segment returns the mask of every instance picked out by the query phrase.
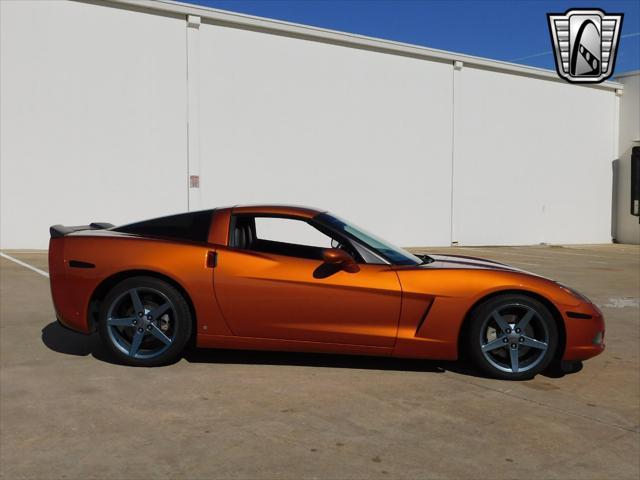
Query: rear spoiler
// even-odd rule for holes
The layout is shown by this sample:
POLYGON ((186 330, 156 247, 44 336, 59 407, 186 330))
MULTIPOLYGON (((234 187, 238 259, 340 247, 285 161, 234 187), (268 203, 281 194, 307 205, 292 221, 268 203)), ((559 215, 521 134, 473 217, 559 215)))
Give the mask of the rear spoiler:
POLYGON ((63 237, 74 232, 80 231, 91 230, 100 230, 112 228, 115 226, 113 224, 101 222, 94 222, 89 225, 79 226, 72 226, 54 225, 50 227, 50 234, 51 238, 58 238, 63 237))

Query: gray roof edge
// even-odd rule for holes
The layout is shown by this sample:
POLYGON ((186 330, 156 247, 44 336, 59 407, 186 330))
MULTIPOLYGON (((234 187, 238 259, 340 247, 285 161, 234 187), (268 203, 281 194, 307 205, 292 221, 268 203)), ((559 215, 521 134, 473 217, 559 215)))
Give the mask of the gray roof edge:
MULTIPOLYGON (((88 3, 112 4, 139 9, 187 15, 196 15, 202 18, 240 27, 266 30, 273 33, 295 35, 323 42, 337 42, 347 46, 383 51, 390 54, 409 55, 426 59, 434 59, 444 61, 460 61, 468 65, 486 68, 504 72, 564 82, 555 71, 546 69, 451 52, 389 40, 381 39, 277 20, 264 18, 169 0, 75 0, 88 3)), ((578 86, 616 90, 625 88, 621 83, 608 81, 598 84, 582 84, 578 86)))
POLYGON ((615 79, 628 77, 640 75, 640 68, 639 70, 635 70, 627 72, 622 73, 614 76, 615 79))

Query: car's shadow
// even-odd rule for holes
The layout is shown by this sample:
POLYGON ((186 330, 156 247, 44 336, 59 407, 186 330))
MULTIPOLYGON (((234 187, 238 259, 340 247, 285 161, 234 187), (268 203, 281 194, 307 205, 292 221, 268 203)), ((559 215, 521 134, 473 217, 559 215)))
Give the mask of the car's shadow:
POLYGON ((86 356, 91 355, 98 360, 115 364, 119 363, 110 354, 104 346, 97 334, 87 335, 81 334, 65 328, 55 321, 45 326, 41 332, 41 339, 45 346, 51 350, 62 354, 77 356, 86 356))
MULTIPOLYGON (((326 368, 336 368, 437 373, 448 371, 475 377, 485 377, 465 361, 437 361, 429 360, 331 354, 235 350, 209 349, 200 349, 189 347, 182 358, 191 363, 232 364, 255 365, 281 365, 326 368)), ((68 355, 83 356, 91 355, 99 361, 120 365, 104 346, 97 334, 87 335, 77 333, 63 327, 55 321, 42 328, 42 340, 45 346, 53 351, 68 355)), ((545 376, 556 378, 563 375, 556 372, 544 372, 545 376)))
POLYGON ((191 349, 183 356, 187 361, 193 363, 210 363, 259 365, 280 365, 328 368, 338 368, 395 371, 404 371, 442 373, 447 370, 454 370, 445 362, 438 362, 426 360, 403 359, 384 357, 362 356, 333 354, 311 353, 283 352, 229 350, 206 349, 191 349))

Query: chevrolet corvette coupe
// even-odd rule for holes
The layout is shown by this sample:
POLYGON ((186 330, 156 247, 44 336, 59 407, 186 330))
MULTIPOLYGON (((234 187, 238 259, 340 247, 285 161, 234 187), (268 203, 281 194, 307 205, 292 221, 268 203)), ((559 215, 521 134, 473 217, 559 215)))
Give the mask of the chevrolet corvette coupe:
POLYGON ((102 223, 74 227, 52 226, 49 253, 51 290, 58 321, 65 327, 87 334, 97 331, 107 347, 120 362, 136 366, 157 366, 175 361, 191 340, 199 347, 336 353, 453 360, 466 353, 487 375, 503 379, 527 379, 558 362, 585 360, 604 350, 604 322, 600 310, 579 292, 553 281, 498 262, 456 255, 415 255, 392 245, 326 211, 300 207, 267 205, 224 208, 168 216, 117 227, 102 223))

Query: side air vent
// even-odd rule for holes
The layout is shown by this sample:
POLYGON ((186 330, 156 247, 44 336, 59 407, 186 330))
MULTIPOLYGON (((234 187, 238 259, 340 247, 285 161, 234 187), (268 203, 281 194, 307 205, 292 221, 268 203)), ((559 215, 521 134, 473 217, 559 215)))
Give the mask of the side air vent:
POLYGON ((435 299, 433 299, 429 304, 426 309, 421 318, 417 326, 415 331, 415 335, 417 336, 419 331, 423 325, 435 301, 435 299))

